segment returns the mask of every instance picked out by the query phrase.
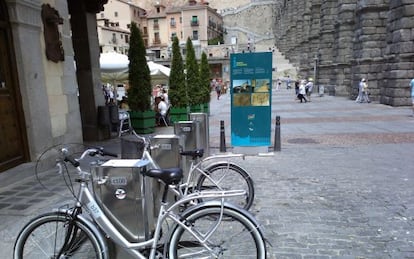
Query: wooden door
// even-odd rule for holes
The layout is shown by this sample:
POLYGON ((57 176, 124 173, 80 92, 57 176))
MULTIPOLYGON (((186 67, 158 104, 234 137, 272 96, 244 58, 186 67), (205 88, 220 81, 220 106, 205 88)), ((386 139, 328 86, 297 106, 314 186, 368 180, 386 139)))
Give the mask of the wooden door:
POLYGON ((17 73, 9 22, 4 1, 0 0, 0 172, 20 164, 28 161, 28 151, 26 134, 19 87, 17 78, 17 73))

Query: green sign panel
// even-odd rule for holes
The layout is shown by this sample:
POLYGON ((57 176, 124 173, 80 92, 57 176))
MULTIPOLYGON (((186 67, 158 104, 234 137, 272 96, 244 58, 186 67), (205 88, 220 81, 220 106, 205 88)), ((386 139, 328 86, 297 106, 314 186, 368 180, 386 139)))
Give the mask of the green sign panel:
POLYGON ((230 58, 231 101, 231 142, 233 146, 269 146, 271 143, 271 103, 272 61, 272 52, 261 52, 259 53, 245 53, 231 54, 230 58))

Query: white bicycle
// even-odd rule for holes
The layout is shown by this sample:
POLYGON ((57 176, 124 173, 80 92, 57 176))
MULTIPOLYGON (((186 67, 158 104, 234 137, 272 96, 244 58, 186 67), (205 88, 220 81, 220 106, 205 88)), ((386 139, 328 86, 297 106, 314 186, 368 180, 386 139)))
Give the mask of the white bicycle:
POLYGON ((79 176, 76 180, 80 185, 72 207, 67 209, 61 209, 38 216, 25 225, 17 237, 14 248, 14 259, 47 258, 97 258, 101 259, 114 258, 108 247, 108 239, 115 243, 134 258, 266 258, 266 248, 263 235, 258 223, 250 213, 241 208, 225 202, 224 199, 244 194, 244 191, 211 191, 195 192, 182 196, 175 202, 169 205, 167 197, 169 186, 177 186, 182 180, 183 175, 182 170, 178 168, 165 170, 161 169, 152 169, 146 170, 148 160, 136 160, 136 167, 143 176, 158 179, 165 183, 159 213, 152 236, 141 242, 131 242, 114 226, 89 189, 88 184, 91 180, 91 174, 80 169, 79 162, 89 155, 107 155, 103 149, 86 149, 77 161, 71 157, 66 150, 62 149, 62 156, 57 162, 60 174, 67 173, 66 162, 70 162, 76 169, 79 176), (185 211, 177 213, 179 207, 194 200, 215 199, 188 207, 185 211))
MULTIPOLYGON (((171 190, 178 198, 194 191, 219 190, 244 190, 246 194, 227 198, 226 201, 241 207, 247 210, 249 210, 253 203, 255 194, 254 189, 254 181, 245 169, 229 160, 235 158, 244 158, 244 154, 234 154, 214 155, 201 159, 205 153, 203 149, 181 151, 179 155, 190 157, 191 163, 189 170, 183 182, 177 187, 171 188, 171 190)), ((153 159, 150 152, 151 150, 160 148, 159 145, 151 145, 150 141, 144 137, 138 135, 133 131, 132 133, 143 142, 144 148, 142 158, 150 162, 149 168, 160 169, 159 165, 153 159)))

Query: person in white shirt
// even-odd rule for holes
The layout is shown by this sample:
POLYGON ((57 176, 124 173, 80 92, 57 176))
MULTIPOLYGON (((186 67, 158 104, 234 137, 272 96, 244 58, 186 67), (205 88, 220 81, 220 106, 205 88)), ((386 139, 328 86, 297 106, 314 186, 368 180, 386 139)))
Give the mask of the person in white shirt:
POLYGON ((298 96, 297 96, 301 103, 304 101, 306 104, 307 100, 305 96, 306 95, 305 80, 302 80, 299 86, 299 89, 298 96))
POLYGON ((307 99, 310 103, 311 100, 311 96, 313 89, 313 78, 309 78, 309 79, 305 86, 306 93, 307 99))
POLYGON ((155 98, 155 102, 156 120, 157 126, 160 126, 161 124, 161 117, 165 117, 167 113, 168 107, 164 100, 163 101, 162 97, 157 97, 155 98))
POLYGON ((162 93, 161 97, 163 98, 165 103, 166 103, 166 104, 168 108, 170 104, 169 105, 169 100, 167 92, 165 89, 162 89, 162 93))

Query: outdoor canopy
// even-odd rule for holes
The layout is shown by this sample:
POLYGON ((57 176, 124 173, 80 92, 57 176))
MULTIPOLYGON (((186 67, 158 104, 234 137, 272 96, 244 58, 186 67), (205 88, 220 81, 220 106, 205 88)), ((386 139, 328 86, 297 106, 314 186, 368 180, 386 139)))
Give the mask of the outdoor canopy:
MULTIPOLYGON (((127 75, 129 61, 128 57, 129 56, 113 52, 109 52, 107 53, 101 53, 100 58, 100 67, 102 73, 126 73, 127 75)), ((152 77, 161 77, 168 78, 170 74, 170 68, 167 67, 160 64, 155 63, 152 61, 147 62, 152 77)))

